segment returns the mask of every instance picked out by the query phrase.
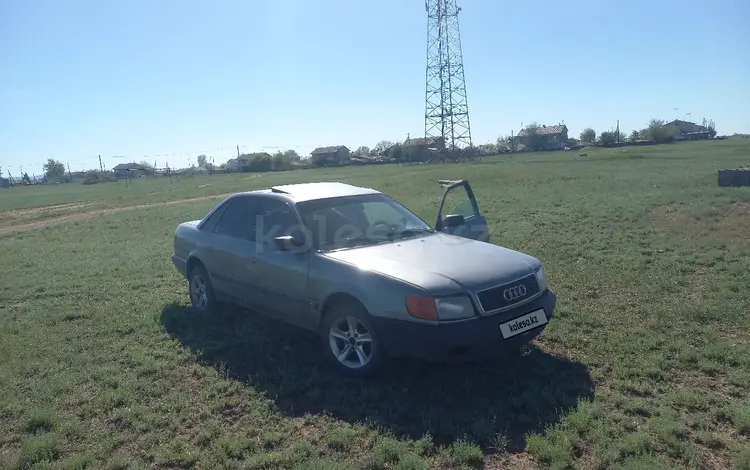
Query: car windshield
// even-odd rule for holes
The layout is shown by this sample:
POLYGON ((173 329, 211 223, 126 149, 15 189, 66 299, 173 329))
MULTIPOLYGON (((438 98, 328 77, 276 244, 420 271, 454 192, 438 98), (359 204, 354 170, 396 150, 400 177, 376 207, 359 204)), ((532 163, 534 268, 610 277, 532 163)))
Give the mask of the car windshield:
POLYGON ((420 218, 386 195, 380 194, 324 199, 303 202, 296 204, 304 223, 311 233, 315 247, 322 250, 331 250, 382 243, 433 233, 433 229, 420 218))

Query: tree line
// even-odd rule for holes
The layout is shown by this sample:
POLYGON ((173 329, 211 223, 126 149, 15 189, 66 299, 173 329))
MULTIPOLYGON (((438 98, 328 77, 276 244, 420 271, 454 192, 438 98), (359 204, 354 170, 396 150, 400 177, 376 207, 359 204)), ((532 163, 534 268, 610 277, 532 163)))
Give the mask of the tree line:
MULTIPOLYGON (((617 143, 626 141, 633 142, 642 140, 658 144, 670 142, 678 137, 678 131, 676 127, 672 126, 666 126, 664 120, 656 119, 652 119, 647 127, 639 130, 632 130, 629 135, 617 130, 613 131, 606 131, 599 134, 598 139, 595 131, 591 128, 587 128, 582 131, 580 135, 580 142, 589 145, 599 144, 603 146, 612 146, 617 143)), ((709 127, 709 135, 712 139, 716 133, 713 127, 709 127)))
MULTIPOLYGON (((586 128, 580 134, 578 139, 569 137, 565 144, 571 147, 586 145, 612 146, 622 142, 634 142, 643 140, 658 144, 673 141, 677 136, 677 129, 673 126, 665 126, 665 120, 652 119, 646 128, 631 131, 629 135, 619 131, 605 131, 598 134, 593 128, 586 128)), ((271 154, 266 153, 244 154, 239 156, 237 171, 259 172, 289 170, 307 166, 297 152, 292 149, 271 154)), ((519 137, 503 136, 498 138, 496 142, 483 144, 476 147, 476 153, 480 155, 489 155, 514 151, 520 146, 533 150, 542 150, 545 146, 546 137, 538 131, 542 126, 535 122, 524 127, 519 137)), ((373 147, 361 146, 352 152, 352 156, 365 157, 386 157, 396 162, 419 161, 425 159, 424 150, 411 146, 382 139, 373 147)), ((62 162, 50 158, 43 166, 45 180, 58 181, 65 179, 66 168, 62 162)), ((199 155, 196 160, 199 168, 205 169, 210 172, 216 169, 231 171, 230 165, 223 163, 216 166, 208 161, 207 155, 199 155)), ((154 169, 154 165, 146 161, 142 161, 138 164, 149 169, 154 169)), ((102 178, 97 170, 89 170, 85 179, 89 179, 89 173, 96 174, 97 178, 102 178)), ((714 138, 716 131, 709 125, 709 136, 714 138)))
MULTIPOLYGON (((677 137, 677 129, 673 126, 665 126, 665 120, 652 119, 646 128, 631 131, 629 135, 617 130, 598 133, 592 128, 586 128, 580 133, 579 138, 569 137, 565 143, 569 148, 583 145, 591 145, 612 146, 624 142, 648 141, 655 144, 671 142, 677 137)), ((543 127, 536 123, 531 123, 523 128, 518 136, 501 136, 493 143, 489 143, 478 146, 480 153, 489 154, 511 152, 522 147, 534 151, 543 150, 546 146, 546 136, 538 131, 543 127)), ((709 136, 714 137, 716 133, 713 127, 709 125, 709 136)))

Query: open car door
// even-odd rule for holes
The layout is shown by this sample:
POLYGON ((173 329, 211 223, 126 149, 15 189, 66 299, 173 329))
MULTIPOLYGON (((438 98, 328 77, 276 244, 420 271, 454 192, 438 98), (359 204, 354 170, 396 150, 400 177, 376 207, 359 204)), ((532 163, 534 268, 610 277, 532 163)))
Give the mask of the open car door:
POLYGON ((439 184, 446 189, 440 205, 435 226, 436 230, 466 238, 485 242, 489 242, 489 228, 485 219, 480 213, 476 198, 467 180, 438 180, 439 184))

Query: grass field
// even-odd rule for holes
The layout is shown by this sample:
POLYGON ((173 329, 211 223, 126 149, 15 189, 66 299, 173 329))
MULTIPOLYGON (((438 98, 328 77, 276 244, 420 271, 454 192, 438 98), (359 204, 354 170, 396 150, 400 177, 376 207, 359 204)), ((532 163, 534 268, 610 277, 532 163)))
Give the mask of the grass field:
POLYGON ((715 171, 750 163, 750 138, 640 148, 591 151, 583 158, 574 151, 495 157, 468 164, 362 167, 255 175, 228 175, 168 180, 139 180, 133 184, 0 189, 0 468, 315 468, 602 468, 750 468, 750 188, 718 188, 715 171), (381 189, 432 223, 440 196, 438 178, 468 178, 493 232, 493 242, 539 257, 559 298, 555 319, 518 361, 446 366, 399 360, 380 378, 365 381, 343 378, 330 370, 314 337, 251 312, 230 309, 217 318, 202 318, 187 308, 186 285, 170 262, 173 232, 177 223, 202 217, 225 193, 286 182, 337 180, 381 189))

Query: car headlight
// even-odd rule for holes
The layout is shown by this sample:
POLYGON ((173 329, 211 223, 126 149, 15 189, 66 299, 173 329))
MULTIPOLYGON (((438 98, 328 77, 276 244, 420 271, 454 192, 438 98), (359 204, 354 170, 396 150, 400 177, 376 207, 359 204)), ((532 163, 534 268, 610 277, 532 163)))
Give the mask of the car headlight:
POLYGON ((475 313, 473 305, 468 296, 459 296, 434 298, 429 296, 417 295, 411 295, 406 298, 406 305, 408 313, 414 317, 429 320, 456 320, 474 317, 475 313))
POLYGON ((435 298, 435 302, 440 320, 452 320, 468 318, 475 316, 473 305, 468 297, 464 296, 458 296, 454 297, 435 298))
POLYGON ((541 267, 535 272, 539 286, 539 291, 542 292, 548 289, 548 283, 546 275, 543 266, 539 266, 541 267))

